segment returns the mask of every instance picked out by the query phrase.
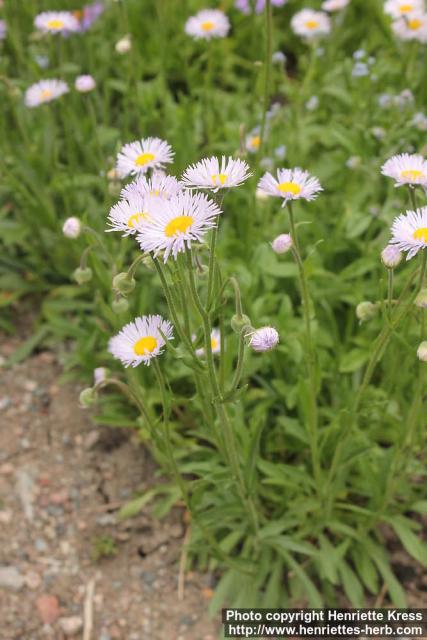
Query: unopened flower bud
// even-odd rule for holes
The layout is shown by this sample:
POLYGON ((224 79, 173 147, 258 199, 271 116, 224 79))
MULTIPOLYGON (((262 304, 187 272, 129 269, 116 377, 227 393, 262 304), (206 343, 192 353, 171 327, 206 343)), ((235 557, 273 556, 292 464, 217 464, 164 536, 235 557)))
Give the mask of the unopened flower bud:
POLYGON ((109 372, 108 368, 102 367, 98 367, 94 369, 94 383, 95 385, 100 384, 100 383, 105 381, 108 376, 109 372))
POLYGON ((275 238, 271 244, 273 251, 278 254, 281 254, 285 253, 292 247, 293 243, 292 237, 288 234, 281 234, 275 238))
POLYGON ((80 236, 81 230, 81 221, 76 217, 70 217, 65 220, 62 229, 63 233, 66 237, 74 239, 80 236))
POLYGON ((356 315, 360 322, 365 322, 373 318, 377 315, 378 309, 378 305, 373 303, 369 301, 363 301, 357 305, 356 310, 356 315))
POLYGON ((79 267, 73 273, 74 278, 79 285, 83 284, 90 281, 92 278, 92 271, 93 270, 88 267, 83 268, 79 267))
POLYGON ((122 298, 115 299, 112 304, 112 309, 114 313, 118 314, 126 312, 129 308, 129 304, 126 298, 120 297, 122 298))
POLYGON ((113 288, 117 291, 124 296, 129 295, 134 289, 136 285, 135 279, 126 272, 122 272, 118 274, 113 278, 113 288))
POLYGON ((76 78, 75 83, 75 89, 81 93, 86 93, 92 91, 96 86, 96 82, 91 75, 81 75, 76 78))
POLYGON ((385 267, 389 269, 394 269, 399 265, 401 261, 403 256, 401 251, 394 245, 387 245, 381 253, 381 259, 385 267))
POLYGON ((419 346, 417 352, 417 357, 418 357, 420 361, 427 362, 427 341, 423 341, 419 346))
POLYGON ((117 42, 115 46, 116 51, 120 54, 124 54, 129 52, 132 46, 131 37, 128 35, 126 35, 117 42))
POLYGON ((88 408, 92 406, 96 403, 97 399, 97 394, 91 386, 82 390, 79 396, 79 400, 81 408, 88 408))
POLYGON ((422 288, 424 289, 421 289, 416 297, 414 302, 417 307, 423 308, 427 308, 427 288, 422 288))
POLYGON ((249 330, 251 327, 251 323, 250 319, 247 315, 243 314, 240 317, 236 314, 232 316, 230 324, 232 329, 235 333, 240 334, 243 328, 247 326, 249 330))
POLYGON ((279 335, 276 329, 272 327, 263 327, 254 331, 250 334, 247 334, 250 336, 249 345, 254 351, 258 352, 262 352, 269 351, 275 348, 279 341, 279 335))

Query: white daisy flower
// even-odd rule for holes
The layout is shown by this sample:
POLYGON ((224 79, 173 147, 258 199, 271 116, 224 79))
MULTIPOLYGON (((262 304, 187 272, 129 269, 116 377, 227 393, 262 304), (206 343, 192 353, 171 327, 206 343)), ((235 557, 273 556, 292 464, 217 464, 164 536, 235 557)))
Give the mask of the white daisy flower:
POLYGON ((394 221, 391 228, 392 238, 390 242, 398 247, 402 251, 408 252, 406 260, 408 260, 415 256, 421 250, 427 249, 427 207, 423 207, 415 211, 409 210, 404 214, 399 215, 394 221))
POLYGON ((191 241, 201 242, 206 231, 216 226, 216 218, 221 212, 218 206, 204 194, 193 194, 188 191, 184 191, 168 200, 158 200, 155 216, 146 220, 139 230, 137 239, 143 251, 154 252, 154 256, 158 256, 159 252, 164 251, 164 262, 166 262, 171 253, 175 260, 178 253, 182 252, 191 247, 191 241))
POLYGON ((323 190, 317 178, 310 175, 309 172, 305 171, 300 168, 292 169, 277 169, 277 179, 268 172, 261 178, 258 184, 258 189, 268 195, 285 199, 282 206, 284 206, 288 200, 304 199, 310 201, 316 198, 318 193, 323 190))
POLYGON ((116 231, 123 231, 123 237, 137 233, 141 228, 143 223, 150 219, 155 213, 156 206, 158 206, 158 199, 157 197, 134 192, 129 194, 128 197, 121 200, 111 208, 108 218, 110 228, 106 230, 107 232, 116 231))
POLYGON ((183 190, 183 184, 173 176, 166 175, 164 172, 156 171, 149 179, 144 175, 140 175, 137 179, 123 188, 120 196, 124 198, 136 193, 144 196, 149 195, 153 195, 163 199, 168 199, 183 190))
POLYGON ((35 17, 34 24, 37 29, 43 33, 50 33, 57 34, 67 32, 75 32, 79 30, 79 21, 71 12, 65 11, 47 11, 39 14, 35 17))
POLYGON ((244 161, 230 157, 222 156, 221 160, 216 157, 203 159, 195 164, 188 167, 184 174, 182 179, 185 186, 195 188, 212 189, 215 193, 220 189, 225 189, 241 185, 244 181, 252 175, 249 169, 249 165, 244 161))
POLYGON ((321 8, 325 11, 332 12, 336 11, 341 10, 347 7, 350 2, 350 0, 326 0, 322 3, 321 8))
POLYGON ((53 101, 69 91, 68 85, 63 81, 55 79, 51 79, 47 80, 42 80, 30 86, 26 91, 24 100, 27 107, 32 108, 40 105, 44 103, 53 101))
POLYGON ((303 9, 294 15, 291 20, 291 26, 294 33, 302 37, 309 39, 319 36, 330 34, 331 29, 330 17, 325 13, 308 9, 303 9))
POLYGON ((415 12, 420 12, 424 11, 424 0, 387 0, 384 4, 384 12, 390 16, 395 19, 402 17, 408 16, 415 12))
POLYGON ((220 10, 208 10, 200 10, 196 15, 190 17, 187 21, 185 27, 186 34, 191 36, 196 39, 210 40, 213 38, 221 38, 227 36, 230 28, 230 23, 227 16, 220 10))
POLYGON ((423 43, 427 43, 427 14, 423 12, 415 12, 406 17, 399 18, 392 23, 392 29, 396 36, 405 41, 415 40, 423 43))
POLYGON ((141 140, 126 144, 122 148, 119 153, 117 159, 117 170, 122 177, 144 173, 149 169, 162 169, 164 164, 172 162, 174 154, 169 144, 162 139, 149 137, 141 140))
POLYGON ((405 153, 396 155, 387 160, 381 168, 381 173, 386 176, 394 179, 396 183, 396 187, 406 184, 410 184, 414 185, 419 184, 424 186, 427 185, 427 161, 419 154, 410 154, 405 153))
POLYGON ((135 318, 135 320, 125 325, 117 335, 110 339, 109 344, 109 351, 115 358, 120 360, 125 367, 131 366, 135 367, 142 363, 149 365, 152 359, 162 354, 165 343, 162 333, 168 341, 173 339, 173 328, 170 322, 165 320, 159 315, 150 315, 135 318))
MULTIPOLYGON (((220 339, 220 331, 214 328, 211 333, 211 349, 213 354, 218 354, 221 348, 220 339)), ((198 357, 203 357, 205 352, 204 347, 199 347, 195 352, 198 357)))
POLYGON ((259 149, 261 144, 261 140, 259 128, 256 128, 246 136, 245 145, 248 152, 252 153, 256 153, 259 149))
POLYGON ((262 352, 269 351, 275 348, 279 341, 279 335, 276 329, 272 327, 263 327, 256 330, 250 334, 249 346, 256 352, 262 352))

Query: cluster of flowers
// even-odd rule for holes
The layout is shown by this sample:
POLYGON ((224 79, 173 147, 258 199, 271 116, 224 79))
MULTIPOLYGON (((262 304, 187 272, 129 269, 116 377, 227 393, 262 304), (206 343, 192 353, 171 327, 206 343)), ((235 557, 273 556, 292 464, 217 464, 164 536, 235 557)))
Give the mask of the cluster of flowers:
POLYGON ((411 40, 415 40, 423 43, 427 43, 427 14, 425 10, 424 0, 387 0, 384 4, 384 12, 392 18, 392 28, 397 37, 406 41, 411 40))
MULTIPOLYGON (((34 83, 26 91, 24 100, 26 107, 33 108, 45 103, 50 102, 60 97, 69 91, 69 87, 66 82, 58 79, 47 79, 34 83)), ((90 75, 79 75, 75 80, 74 85, 77 91, 81 93, 87 93, 93 90, 96 86, 96 80, 90 75)))

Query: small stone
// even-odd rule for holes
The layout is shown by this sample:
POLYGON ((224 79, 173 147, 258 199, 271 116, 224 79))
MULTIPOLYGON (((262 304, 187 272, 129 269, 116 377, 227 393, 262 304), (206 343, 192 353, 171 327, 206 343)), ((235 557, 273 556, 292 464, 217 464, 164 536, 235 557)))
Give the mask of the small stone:
POLYGON ((70 617, 64 617, 59 619, 59 625, 66 636, 69 637, 75 636, 83 627, 83 620, 78 616, 74 616, 70 617))
POLYGON ((13 474, 14 470, 14 466, 10 463, 5 463, 0 466, 0 474, 5 476, 9 476, 13 474))
POLYGON ((51 624, 57 620, 60 614, 59 603, 58 599, 54 596, 46 594, 37 599, 36 605, 40 617, 44 624, 51 624))
POLYGON ((19 591, 24 585, 24 578, 16 567, 10 566, 0 566, 0 588, 8 589, 14 591, 19 591))
POLYGON ((35 546, 36 550, 40 552, 44 552, 47 551, 48 547, 47 543, 41 538, 37 538, 35 541, 35 546))
POLYGON ((12 518, 12 512, 9 510, 1 510, 0 513, 0 523, 3 524, 7 524, 11 522, 12 518))
POLYGON ((32 380, 26 380, 23 385, 25 390, 32 392, 33 391, 37 388, 37 382, 36 382, 32 380))
POLYGON ((88 450, 92 449, 97 443, 99 440, 100 436, 100 432, 96 430, 91 430, 88 434, 85 439, 84 444, 85 448, 88 450))
POLYGON ((26 518, 31 521, 34 519, 34 511, 33 507, 34 493, 34 482, 30 474, 23 469, 20 469, 17 474, 17 489, 24 513, 26 518))
POLYGON ((4 411, 5 410, 11 406, 11 400, 9 397, 5 396, 5 397, 0 398, 0 411, 4 411))
POLYGON ((41 584, 41 580, 40 575, 33 571, 31 571, 26 574, 25 579, 25 583, 27 587, 33 590, 37 589, 40 585, 41 584))
POLYGON ((60 491, 58 491, 51 494, 50 497, 50 502, 55 505, 61 505, 68 500, 68 493, 64 490, 60 491))

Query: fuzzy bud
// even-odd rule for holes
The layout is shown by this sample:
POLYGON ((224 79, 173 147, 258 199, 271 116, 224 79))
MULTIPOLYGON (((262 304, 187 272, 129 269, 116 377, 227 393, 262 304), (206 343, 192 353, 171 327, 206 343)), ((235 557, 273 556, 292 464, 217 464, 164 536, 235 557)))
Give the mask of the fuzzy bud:
POLYGON ((279 341, 279 335, 276 329, 272 327, 263 327, 248 334, 249 338, 249 345, 254 351, 259 352, 264 352, 269 351, 275 348, 279 341))
POLYGON ((283 254, 287 252, 293 246, 293 242, 292 237, 288 234, 281 234, 275 238, 271 244, 273 251, 278 254, 283 254))
POLYGON ((423 341, 419 346, 417 352, 417 356, 420 361, 427 362, 427 341, 423 341))
POLYGON ((232 329, 235 333, 240 334, 243 328, 246 326, 251 330, 251 323, 250 319, 247 315, 243 314, 240 317, 236 314, 232 316, 230 324, 232 329))
POLYGON ((134 289, 136 285, 136 282, 134 278, 130 276, 127 272, 122 272, 118 274, 113 278, 113 288, 117 291, 124 296, 129 295, 134 289))
POLYGON ((112 304, 112 309, 114 313, 118 314, 126 312, 129 308, 129 304, 126 298, 120 297, 122 298, 115 299, 112 304))
POLYGON ((75 80, 75 89, 81 93, 86 93, 92 91, 96 86, 96 82, 91 75, 79 75, 75 80))
POLYGON ((81 408, 89 408, 95 404, 97 400, 97 394, 91 386, 82 390, 79 396, 79 400, 81 408))
POLYGON ((373 318, 377 315, 378 309, 378 305, 373 303, 369 301, 363 301, 357 305, 356 310, 356 315, 360 322, 365 322, 373 318))
POLYGON ((127 35, 122 38, 116 43, 115 48, 116 52, 120 54, 124 54, 129 52, 132 46, 131 38, 130 35, 127 35))
POLYGON ((93 270, 88 267, 83 268, 79 267, 73 273, 74 278, 79 285, 83 284, 90 281, 92 278, 92 271, 93 270))
POLYGON ((424 289, 421 289, 416 297, 414 302, 417 307, 423 308, 427 309, 427 288, 422 288, 424 289))
POLYGON ((394 245, 387 245, 381 253, 381 259, 385 267, 389 269, 393 269, 397 267, 400 263, 403 256, 401 251, 394 245))
POLYGON ((107 378, 109 374, 109 370, 107 368, 103 367, 98 367, 94 369, 94 384, 97 385, 105 381, 107 378))
POLYGON ((68 238, 74 239, 78 238, 81 232, 81 221, 76 217, 70 217, 65 220, 62 228, 63 234, 68 238))

